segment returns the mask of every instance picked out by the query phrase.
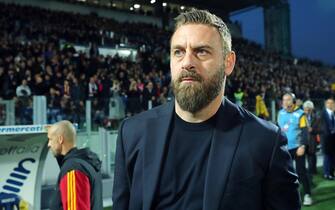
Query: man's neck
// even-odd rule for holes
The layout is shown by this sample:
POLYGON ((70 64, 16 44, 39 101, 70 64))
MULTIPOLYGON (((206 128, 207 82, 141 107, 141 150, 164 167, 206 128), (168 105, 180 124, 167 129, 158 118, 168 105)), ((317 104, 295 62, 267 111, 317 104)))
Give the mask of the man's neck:
POLYGON ((77 146, 74 145, 66 145, 63 149, 61 153, 61 154, 65 156, 69 151, 75 147, 77 146))
POLYGON ((193 113, 183 110, 179 105, 177 101, 175 101, 175 111, 178 116, 182 119, 187 122, 194 123, 198 123, 203 122, 214 116, 217 111, 221 105, 223 98, 223 93, 219 95, 205 107, 199 111, 195 113, 193 113))

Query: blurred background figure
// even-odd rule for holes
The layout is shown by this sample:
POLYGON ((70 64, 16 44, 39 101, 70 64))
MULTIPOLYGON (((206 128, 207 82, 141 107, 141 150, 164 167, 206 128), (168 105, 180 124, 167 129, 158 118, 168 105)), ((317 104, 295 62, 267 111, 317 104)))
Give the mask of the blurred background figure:
POLYGON ((312 101, 308 100, 303 103, 304 114, 305 113, 307 120, 307 130, 308 128, 307 145, 306 152, 308 163, 308 172, 312 175, 313 175, 317 173, 317 157, 316 155, 317 151, 317 147, 319 143, 320 138, 319 135, 320 131, 320 127, 319 122, 320 124, 319 118, 315 112, 314 108, 314 104, 312 101))
POLYGON ((255 109, 256 116, 257 116, 266 120, 270 119, 269 118, 269 113, 265 103, 261 94, 260 94, 256 96, 256 111, 255 109))
POLYGON ((335 125, 334 110, 335 102, 334 104, 334 99, 330 98, 325 101, 325 105, 324 109, 321 114, 321 146, 323 154, 323 170, 324 178, 329 180, 333 180, 334 178, 334 173, 335 151, 335 125))

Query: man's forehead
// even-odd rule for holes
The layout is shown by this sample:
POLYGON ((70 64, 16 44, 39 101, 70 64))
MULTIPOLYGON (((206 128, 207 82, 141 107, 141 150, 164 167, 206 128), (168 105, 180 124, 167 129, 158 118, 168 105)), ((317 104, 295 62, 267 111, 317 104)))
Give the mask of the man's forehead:
POLYGON ((220 41, 220 35, 216 28, 214 27, 202 24, 188 24, 180 26, 177 30, 176 30, 172 36, 171 41, 171 46, 178 45, 184 45, 188 44, 199 45, 212 45, 216 46, 217 45, 217 41, 220 41))
POLYGON ((293 98, 293 96, 294 94, 289 93, 285 93, 283 96, 283 98, 291 98, 289 99, 293 98))
POLYGON ((329 104, 333 103, 335 102, 331 99, 329 99, 325 102, 329 104))
POLYGON ((47 126, 47 131, 48 135, 50 135, 54 133, 55 129, 55 125, 49 125, 51 126, 47 126))

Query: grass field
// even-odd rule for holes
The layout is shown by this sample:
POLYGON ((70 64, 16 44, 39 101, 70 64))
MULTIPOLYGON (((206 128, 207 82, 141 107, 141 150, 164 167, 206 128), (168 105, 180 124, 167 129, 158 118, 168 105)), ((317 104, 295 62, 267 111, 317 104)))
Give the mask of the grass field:
POLYGON ((320 174, 322 174, 320 171, 319 175, 315 176, 314 179, 315 186, 312 190, 312 196, 314 204, 311 206, 307 207, 303 207, 302 210, 335 210, 335 180, 330 181, 328 180, 323 179, 323 178, 320 174))
MULTIPOLYGON (((321 176, 319 171, 319 175, 316 175, 313 180, 315 185, 312 191, 313 205, 308 207, 303 207, 302 210, 335 210, 335 180, 331 181, 326 180, 321 176)), ((108 208, 103 209, 105 210, 112 210, 111 206, 108 208)))

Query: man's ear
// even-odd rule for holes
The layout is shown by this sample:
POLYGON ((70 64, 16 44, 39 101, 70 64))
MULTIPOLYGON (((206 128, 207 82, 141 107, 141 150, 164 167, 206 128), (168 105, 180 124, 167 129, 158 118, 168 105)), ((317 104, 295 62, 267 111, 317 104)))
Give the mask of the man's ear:
POLYGON ((232 72, 234 68, 236 60, 236 56, 234 51, 230 51, 230 53, 229 51, 225 58, 224 65, 225 63, 225 75, 229 76, 232 72))
POLYGON ((58 142, 59 144, 63 144, 64 142, 64 137, 61 135, 59 135, 58 138, 58 142))

